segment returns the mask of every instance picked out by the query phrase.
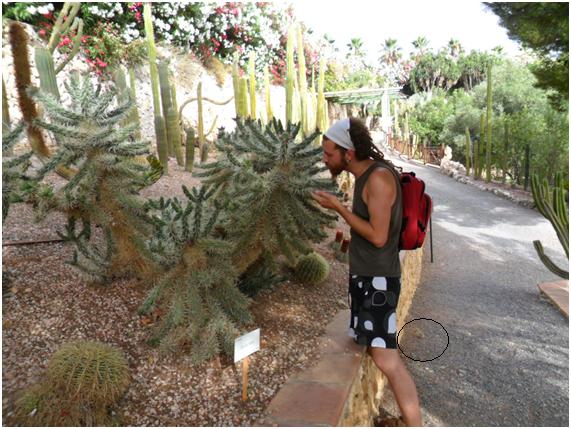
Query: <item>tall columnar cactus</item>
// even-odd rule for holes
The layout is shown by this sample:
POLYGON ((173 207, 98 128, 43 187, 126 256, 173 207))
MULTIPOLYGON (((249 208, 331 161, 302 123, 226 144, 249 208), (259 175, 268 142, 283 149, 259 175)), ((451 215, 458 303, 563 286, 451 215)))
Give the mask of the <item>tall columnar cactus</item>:
POLYGON ((27 125, 27 133, 29 142, 34 153, 42 159, 46 159, 50 157, 51 153, 45 141, 44 136, 40 130, 32 124, 38 116, 37 106, 28 94, 27 90, 31 85, 31 69, 29 61, 28 42, 28 37, 25 29, 23 25, 17 22, 12 22, 9 27, 9 37, 13 59, 15 80, 19 105, 23 118, 27 125))
POLYGON ((393 104, 394 120, 394 135, 395 139, 400 139, 401 135, 399 123, 399 113, 398 100, 394 100, 393 104))
POLYGON ((471 162, 470 158, 471 152, 471 141, 470 136, 469 129, 467 126, 465 129, 465 134, 466 138, 465 142, 466 146, 465 151, 465 155, 466 163, 465 161, 466 170, 466 174, 469 175, 470 174, 471 162))
POLYGON ((157 148, 157 152, 160 161, 166 172, 168 168, 168 141, 165 134, 164 136, 159 133, 167 131, 158 130, 156 125, 161 123, 157 118, 163 116, 161 109, 161 103, 159 89, 159 81, 156 60, 156 49, 155 45, 152 18, 151 3, 145 3, 143 7, 143 11, 145 35, 148 45, 148 53, 153 101, 153 105, 155 121, 155 131, 157 148), (161 144, 166 144, 165 148, 160 147, 161 144), (167 153, 167 157, 163 158, 165 153, 167 153))
POLYGON ((250 111, 248 101, 248 96, 247 79, 240 76, 238 84, 239 92, 238 96, 239 98, 238 100, 239 112, 238 116, 244 118, 248 117, 250 111))
POLYGON ((163 166, 164 172, 166 174, 168 174, 168 146, 166 126, 166 122, 163 116, 154 116, 154 123, 157 147, 159 160, 163 166))
POLYGON ((11 121, 9 111, 9 107, 7 99, 7 94, 4 80, 2 77, 2 135, 10 131, 11 121))
POLYGON ((67 64, 79 53, 83 31, 83 21, 76 16, 80 9, 81 2, 65 2, 53 27, 47 47, 47 50, 51 56, 57 47, 62 36, 69 36, 72 40, 72 47, 70 52, 65 54, 64 58, 58 66, 54 68, 53 59, 49 68, 37 68, 41 79, 42 73, 46 72, 49 74, 45 79, 52 80, 51 74, 53 74, 53 80, 55 81, 55 75, 62 71, 67 64))
POLYGON ((194 143, 195 137, 193 128, 189 127, 186 130, 186 143, 185 147, 186 151, 185 162, 185 171, 192 172, 194 163, 195 150, 194 143))
POLYGON ((136 124, 137 128, 135 134, 135 139, 141 139, 140 122, 140 117, 137 104, 136 87, 135 71, 132 65, 129 69, 130 94, 133 101, 134 105, 132 112, 130 116, 130 123, 136 124))
MULTIPOLYGON (((557 173, 555 180, 555 186, 550 188, 546 178, 542 184, 537 175, 533 175, 531 180, 532 192, 536 207, 539 211, 553 226, 566 255, 567 259, 569 258, 569 224, 568 191, 565 189, 561 173, 557 173)), ((541 260, 548 269, 555 274, 565 279, 569 279, 569 272, 557 266, 545 253, 542 245, 539 240, 534 240, 533 245, 541 260)))
POLYGON ((202 155, 203 148, 206 143, 204 128, 203 104, 202 91, 202 82, 199 82, 197 86, 197 95, 198 117, 197 127, 198 135, 199 149, 202 155))
MULTIPOLYGON (((327 115, 327 102, 324 95, 325 79, 325 71, 326 61, 323 55, 320 59, 319 70, 318 85, 317 108, 316 117, 317 127, 320 132, 323 133, 328 129, 329 125, 329 121, 327 115)), ((316 144, 321 146, 322 138, 322 133, 316 138, 316 144)))
POLYGON ((171 89, 168 77, 169 72, 168 70, 168 66, 165 62, 161 62, 158 66, 159 86, 160 87, 161 103, 162 110, 166 125, 167 125, 167 144, 169 157, 174 157, 174 147, 172 135, 169 132, 167 115, 169 111, 172 107, 171 89))
POLYGON ((234 101, 235 107, 236 117, 240 117, 242 112, 240 106, 239 107, 240 91, 239 80, 240 76, 239 61, 239 52, 235 52, 233 58, 232 73, 232 77, 234 96, 234 101))
POLYGON ((297 28, 297 48, 298 68, 299 76, 298 80, 299 84, 300 104, 300 113, 303 135, 305 137, 314 130, 309 131, 308 116, 308 98, 307 87, 306 68, 303 41, 302 30, 299 25, 297 28))
POLYGON ((169 146, 173 145, 173 150, 179 167, 184 165, 184 160, 182 152, 181 137, 181 133, 180 122, 178 112, 172 105, 168 110, 166 116, 167 136, 170 140, 169 146))
POLYGON ((288 36, 286 48, 286 57, 287 61, 286 76, 286 123, 293 123, 293 107, 294 99, 295 75, 294 52, 294 28, 290 27, 288 31, 288 36))
POLYGON ((60 97, 55 70, 52 53, 46 47, 37 47, 35 50, 35 60, 36 68, 38 72, 40 80, 40 87, 42 91, 52 93, 58 100, 60 97))
POLYGON ((475 148, 474 153, 474 178, 481 179, 482 167, 481 161, 482 149, 484 147, 485 127, 485 117, 483 112, 480 117, 479 139, 475 148))
POLYGON ((271 121, 273 117, 273 112, 271 102, 271 91, 269 73, 267 66, 264 71, 264 80, 265 96, 266 110, 266 114, 267 122, 271 121))
POLYGON ((250 109, 250 118, 256 121, 257 117, 257 111, 256 88, 256 84, 255 61, 256 59, 255 50, 250 53, 248 69, 249 71, 249 87, 250 109))
POLYGON ((506 177, 508 169, 508 162, 510 149, 509 144, 509 123, 506 119, 504 122, 504 149, 502 157, 502 169, 503 181, 505 184, 506 180, 506 177))
POLYGON ((486 120, 486 182, 490 182, 492 178, 491 168, 492 156, 492 123, 491 125, 492 117, 492 65, 488 63, 487 72, 487 94, 486 101, 487 99, 486 120))

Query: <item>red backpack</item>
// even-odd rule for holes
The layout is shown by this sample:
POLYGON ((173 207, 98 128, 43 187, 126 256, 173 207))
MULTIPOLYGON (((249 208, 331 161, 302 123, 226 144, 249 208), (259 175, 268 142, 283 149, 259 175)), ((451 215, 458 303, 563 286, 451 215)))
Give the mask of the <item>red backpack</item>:
POLYGON ((400 178, 402 193, 403 216, 399 246, 399 250, 411 250, 422 247, 427 231, 432 209, 432 200, 430 196, 425 193, 425 184, 422 180, 417 178, 414 172, 405 172, 400 174, 400 178))

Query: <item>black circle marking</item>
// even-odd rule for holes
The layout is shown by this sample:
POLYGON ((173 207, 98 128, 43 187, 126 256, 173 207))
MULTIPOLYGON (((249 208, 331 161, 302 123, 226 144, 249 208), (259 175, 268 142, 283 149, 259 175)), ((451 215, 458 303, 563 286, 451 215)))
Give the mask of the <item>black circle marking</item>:
POLYGON ((427 362, 435 360, 442 356, 450 344, 450 340, 449 335, 447 331, 442 324, 432 319, 428 318, 415 318, 404 324, 401 328, 397 334, 397 338, 396 339, 398 348, 402 352, 404 356, 414 361, 421 362, 427 362), (400 346, 398 342, 399 335, 406 325, 417 320, 427 320, 431 321, 440 325, 445 332, 447 336, 447 342, 446 346, 440 355, 434 358, 426 360, 415 359, 407 355, 400 346))

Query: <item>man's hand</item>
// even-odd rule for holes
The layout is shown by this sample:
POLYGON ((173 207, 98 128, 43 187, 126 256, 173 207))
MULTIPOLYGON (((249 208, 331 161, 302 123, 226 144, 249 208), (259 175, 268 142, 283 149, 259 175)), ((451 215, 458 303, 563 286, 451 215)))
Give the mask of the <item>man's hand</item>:
POLYGON ((342 205, 338 198, 331 194, 327 192, 323 191, 316 191, 311 194, 313 199, 319 203, 323 208, 330 209, 338 211, 342 205))

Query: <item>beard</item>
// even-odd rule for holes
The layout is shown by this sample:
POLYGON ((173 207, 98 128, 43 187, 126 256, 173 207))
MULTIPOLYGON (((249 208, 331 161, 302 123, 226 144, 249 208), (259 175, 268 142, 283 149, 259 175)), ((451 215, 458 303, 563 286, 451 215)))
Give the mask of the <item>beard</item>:
POLYGON ((343 158, 340 165, 326 165, 329 170, 331 174, 334 179, 340 174, 344 171, 345 171, 348 164, 346 160, 343 158))

